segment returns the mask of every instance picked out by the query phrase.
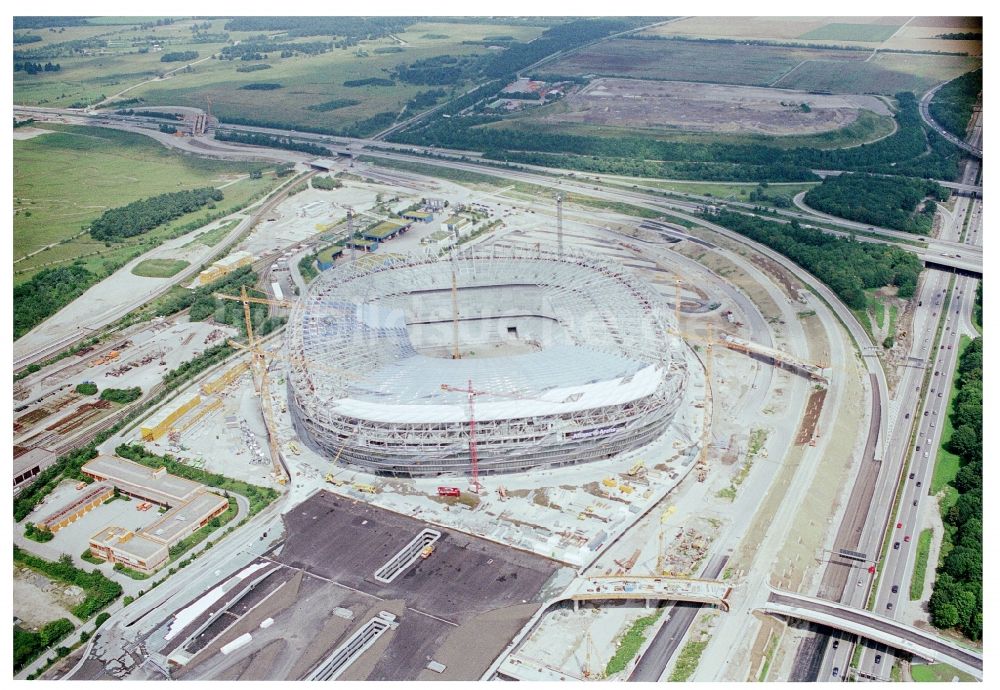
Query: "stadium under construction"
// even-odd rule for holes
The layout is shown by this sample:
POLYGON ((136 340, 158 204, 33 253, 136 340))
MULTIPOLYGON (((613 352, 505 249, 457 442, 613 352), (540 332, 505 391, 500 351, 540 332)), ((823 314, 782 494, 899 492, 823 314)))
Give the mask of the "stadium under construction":
POLYGON ((294 308, 288 331, 288 392, 293 422, 299 435, 321 455, 369 473, 402 477, 477 476, 566 466, 606 459, 651 443, 668 428, 683 399, 690 374, 701 367, 693 353, 677 335, 670 310, 653 290, 616 265, 593 258, 530 247, 494 247, 441 256, 429 254, 347 264, 320 277, 294 308))

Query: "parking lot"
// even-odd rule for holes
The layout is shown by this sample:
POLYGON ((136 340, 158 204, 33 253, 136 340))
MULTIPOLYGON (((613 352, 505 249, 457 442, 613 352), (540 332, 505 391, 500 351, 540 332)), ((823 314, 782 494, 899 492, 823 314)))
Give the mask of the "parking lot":
MULTIPOLYGON (((340 678, 346 680, 476 680, 549 595, 561 565, 548 559, 435 526, 442 534, 430 556, 415 563, 390 583, 378 582, 373 574, 428 525, 418 520, 320 491, 285 515, 287 537, 266 558, 301 576, 293 599, 268 614, 274 618, 273 626, 253 632, 253 643, 226 657, 217 654, 185 672, 185 677, 203 679, 296 680, 303 676, 380 610, 396 614, 398 627, 382 636, 376 644, 353 661, 340 678), (425 668, 432 658, 448 667, 441 675, 425 668), (280 662, 261 664, 263 658, 281 658, 280 662)), ((245 614, 245 606, 234 614, 245 614)))

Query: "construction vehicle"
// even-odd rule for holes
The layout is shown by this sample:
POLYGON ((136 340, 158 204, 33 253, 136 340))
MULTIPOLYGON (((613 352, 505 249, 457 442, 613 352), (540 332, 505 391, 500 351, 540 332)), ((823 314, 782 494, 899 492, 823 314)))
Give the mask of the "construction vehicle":
POLYGON ((610 488, 614 488, 618 485, 615 479, 611 477, 608 477, 602 480, 602 484, 606 487, 610 488))
POLYGON ((294 441, 289 441, 287 445, 289 449, 293 454, 298 455, 302 452, 300 448, 294 441))
POLYGON ((631 477, 640 476, 640 473, 645 474, 645 468, 643 460, 639 460, 628 470, 627 474, 631 477))
POLYGON ((634 489, 632 486, 623 483, 618 487, 621 492, 625 494, 629 494, 633 493, 634 489))
POLYGON ((459 497, 461 493, 460 489, 456 487, 450 487, 439 486, 437 489, 437 495, 445 497, 459 497))
POLYGON ((325 481, 332 484, 336 486, 342 486, 347 483, 343 480, 338 479, 331 473, 327 473, 325 476, 325 481))
POLYGON ((506 490, 504 486, 499 484, 498 491, 501 501, 504 501, 508 498, 506 490))
POLYGON ((422 549, 420 553, 420 558, 425 559, 429 558, 433 553, 436 547, 432 544, 429 544, 422 549))
POLYGON ((376 487, 372 485, 366 484, 355 483, 352 487, 363 493, 374 494, 378 492, 376 487))

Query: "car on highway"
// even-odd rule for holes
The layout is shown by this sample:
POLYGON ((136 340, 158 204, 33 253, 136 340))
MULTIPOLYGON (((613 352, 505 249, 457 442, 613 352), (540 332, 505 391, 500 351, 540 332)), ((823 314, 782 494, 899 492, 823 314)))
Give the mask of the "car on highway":
POLYGON ((893 603, 891 602, 887 602, 886 607, 889 611, 890 610, 893 608, 893 603))
MULTIPOLYGON (((898 522, 896 526, 897 528, 898 529, 903 527, 902 522, 898 522)), ((911 475, 910 474, 911 478, 913 477, 912 473, 911 475)))
POLYGON ((880 664, 882 658, 881 654, 876 654, 875 656, 874 663, 876 664, 880 664))
POLYGON ((898 585, 893 585, 891 588, 891 592, 895 594, 896 593, 898 593, 899 587, 898 585))
POLYGON ((839 645, 839 640, 834 640, 832 646, 832 647, 834 650, 838 649, 839 645))
POLYGON ((898 550, 900 547, 900 545, 901 543, 897 541, 896 543, 895 541, 893 548, 894 550, 898 550))
MULTIPOLYGON (((913 479, 915 478, 915 474, 916 473, 912 472, 909 475, 909 479, 913 479)), ((902 525, 900 522, 897 526, 897 527, 901 527, 902 525)))
POLYGON ((928 416, 929 413, 930 412, 925 410, 924 415, 924 416, 928 416))
POLYGON ((905 537, 904 535, 904 542, 905 542, 909 543, 911 539, 910 535, 906 535, 905 537))
POLYGON ((832 672, 832 676, 834 677, 838 677, 839 673, 839 667, 834 667, 832 672))
POLYGON ((918 504, 918 499, 914 499, 912 503, 913 506, 917 506, 918 504))
POLYGON ((922 486, 922 482, 921 481, 917 481, 916 484, 917 487, 921 487, 922 486))

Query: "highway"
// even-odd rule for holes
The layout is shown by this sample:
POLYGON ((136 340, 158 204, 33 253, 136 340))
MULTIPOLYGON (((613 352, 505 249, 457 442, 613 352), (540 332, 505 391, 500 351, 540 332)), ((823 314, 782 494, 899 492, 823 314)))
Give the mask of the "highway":
MULTIPOLYGON (((952 276, 939 272, 925 272, 917 295, 918 307, 911 329, 910 366, 906 367, 896 389, 896 399, 889 403, 891 429, 889 447, 895 449, 895 457, 887 458, 895 469, 885 473, 880 504, 888 515, 904 465, 908 468, 898 513, 892 523, 888 518, 869 520, 857 550, 868 554, 873 559, 880 553, 885 526, 903 524, 894 530, 885 559, 879 566, 881 576, 874 606, 875 611, 894 618, 901 616, 906 607, 922 510, 937 510, 937 502, 927 497, 957 355, 961 328, 971 333, 971 312, 977 280, 957 275, 954 294, 957 299, 948 306, 949 314, 942 313, 948 286, 952 276), (918 425, 917 437, 909 456, 905 457, 914 423, 918 425), (944 321, 941 340, 935 351, 934 338, 940 321, 944 321), (909 394, 923 392, 928 365, 931 369, 925 397, 909 394)), ((965 241, 981 247, 982 204, 980 200, 958 197, 954 214, 947 214, 940 233, 943 240, 958 242, 966 218, 970 216, 965 241)), ((842 680, 852 656, 853 644, 834 645, 834 640, 828 638, 818 670, 818 680, 842 680)), ((886 678, 893 662, 893 652, 885 646, 865 641, 858 671, 870 678, 886 678)), ((821 595, 857 607, 866 606, 869 588, 863 585, 868 578, 862 574, 857 586, 841 592, 820 588, 821 595)), ((968 161, 963 173, 962 182, 976 181, 981 163, 968 161)), ((845 561, 831 561, 827 575, 836 568, 843 570, 845 561)), ((852 548, 838 535, 838 546, 852 548)))
POLYGON ((975 127, 969 141, 964 140, 950 133, 934 120, 929 111, 929 105, 937 91, 951 81, 951 80, 935 87, 924 94, 919 103, 919 109, 921 116, 927 124, 937 131, 944 138, 977 158, 982 158, 981 137, 981 123, 975 127))
MULTIPOLYGON (((373 139, 357 139, 289 130, 250 126, 225 124, 224 129, 252 132, 285 137, 343 147, 337 153, 354 155, 363 152, 370 156, 471 170, 501 177, 515 177, 516 173, 529 174, 534 171, 548 178, 545 183, 552 185, 552 175, 568 183, 570 173, 580 182, 591 186, 580 192, 590 194, 595 189, 615 189, 621 197, 657 201, 665 207, 695 213, 706 205, 721 204, 716 198, 663 190, 632 183, 632 191, 603 184, 601 176, 555 168, 522 164, 517 168, 503 168, 483 158, 480 152, 387 143, 373 139), (689 202, 666 199, 665 195, 693 199, 689 202), (433 154, 435 159, 407 154, 433 154)), ((982 252, 974 247, 966 247, 967 254, 955 257, 963 248, 936 240, 925 240, 919 236, 887 228, 872 226, 831 216, 823 216, 784 209, 775 209, 779 218, 792 218, 809 223, 819 220, 844 229, 839 232, 823 226, 812 226, 824 232, 841 235, 851 231, 859 231, 880 237, 918 255, 923 260, 950 267, 982 273, 982 252)), ((89 116, 79 111, 16 106, 17 114, 45 117, 89 118, 94 125, 114 127, 137 121, 134 117, 106 113, 99 116, 89 116)), ((753 210, 754 204, 726 201, 724 205, 738 209, 753 210)), ((205 151, 206 155, 227 155, 222 152, 205 151)), ((604 179, 633 180, 606 175, 604 179)), ((830 173, 839 171, 820 171, 830 173)))

